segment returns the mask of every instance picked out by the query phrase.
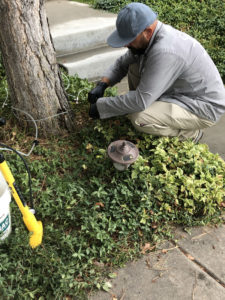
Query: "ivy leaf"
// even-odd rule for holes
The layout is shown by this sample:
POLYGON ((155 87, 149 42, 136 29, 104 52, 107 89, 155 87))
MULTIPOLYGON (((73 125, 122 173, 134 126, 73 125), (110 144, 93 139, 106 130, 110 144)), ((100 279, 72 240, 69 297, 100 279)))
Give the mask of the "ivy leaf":
POLYGON ((108 276, 113 279, 117 277, 117 273, 113 272, 115 273, 109 273, 109 275, 108 276))
POLYGON ((105 290, 107 292, 112 288, 112 284, 109 282, 105 282, 102 287, 104 291, 105 290))

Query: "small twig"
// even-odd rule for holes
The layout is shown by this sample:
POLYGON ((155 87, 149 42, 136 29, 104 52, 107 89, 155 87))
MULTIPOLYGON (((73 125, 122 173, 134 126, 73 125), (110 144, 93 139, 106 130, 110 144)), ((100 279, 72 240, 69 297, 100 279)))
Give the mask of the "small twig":
POLYGON ((156 277, 152 279, 153 284, 160 276, 156 276, 156 277))
POLYGON ((162 270, 164 270, 160 268, 161 266, 162 268, 165 263, 167 259, 167 257, 162 257, 164 258, 160 257, 158 262, 157 263, 153 265, 152 269, 155 270, 159 271, 162 270))
POLYGON ((197 236, 195 236, 192 238, 190 239, 193 240, 200 238, 205 235, 207 235, 207 234, 212 236, 218 240, 219 240, 216 236, 211 233, 213 231, 205 231, 205 232, 197 236))
POLYGON ((172 247, 167 249, 164 249, 160 250, 164 253, 167 253, 165 252, 173 250, 177 248, 178 248, 178 246, 174 246, 176 247, 172 247))
POLYGON ((148 268, 151 269, 150 260, 148 257, 145 261, 148 268))
POLYGON ((163 269, 152 268, 152 270, 157 271, 164 271, 164 272, 169 270, 165 268, 166 269, 161 268, 163 269))
POLYGON ((45 184, 46 179, 46 175, 45 174, 42 184, 40 191, 42 191, 45 184))
POLYGON ((197 285, 197 271, 195 271, 195 281, 193 285, 192 296, 192 300, 194 300, 194 295, 197 285))
POLYGON ((173 247, 165 249, 160 249, 153 252, 152 251, 153 255, 155 253, 163 252, 161 253, 167 253, 165 252, 173 250, 177 248, 178 248, 178 246, 174 246, 176 247, 173 247))
MULTIPOLYGON (((148 268, 149 269, 156 271, 166 271, 169 269, 163 269, 153 268, 159 264, 159 262, 157 263, 152 267, 151 268, 150 260, 148 257, 145 261, 148 268)), ((164 264, 164 261, 163 262, 164 264)))
POLYGON ((192 238, 190 239, 193 240, 198 239, 207 234, 209 233, 204 232, 206 233, 203 233, 197 236, 195 236, 192 238))
POLYGON ((213 230, 209 231, 210 232, 206 231, 205 232, 214 238, 218 241, 220 241, 220 240, 216 235, 212 233, 213 230))
POLYGON ((158 279, 162 277, 167 270, 163 272, 159 274, 159 275, 152 279, 153 284, 157 279, 158 279))
POLYGON ((123 300, 125 296, 125 292, 126 291, 122 290, 122 294, 119 300, 123 300))

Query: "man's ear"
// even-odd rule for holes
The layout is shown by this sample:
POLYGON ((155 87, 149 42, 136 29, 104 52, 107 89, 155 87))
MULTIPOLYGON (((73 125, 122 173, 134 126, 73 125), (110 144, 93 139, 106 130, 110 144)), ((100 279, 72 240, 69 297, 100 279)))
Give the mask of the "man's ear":
POLYGON ((157 25, 158 21, 156 20, 153 24, 148 27, 143 31, 145 38, 149 41, 152 36, 157 25))
POLYGON ((143 32, 144 35, 147 40, 151 40, 150 39, 153 33, 153 30, 150 26, 146 28, 143 32))

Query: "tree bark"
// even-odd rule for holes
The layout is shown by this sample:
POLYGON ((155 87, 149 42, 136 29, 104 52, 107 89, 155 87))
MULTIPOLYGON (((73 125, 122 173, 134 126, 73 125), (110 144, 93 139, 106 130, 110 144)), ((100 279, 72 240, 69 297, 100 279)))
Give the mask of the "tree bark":
POLYGON ((18 109, 28 112, 35 120, 44 119, 38 123, 42 136, 59 134, 64 128, 70 131, 74 129, 73 115, 70 109, 62 83, 59 67, 56 62, 55 52, 49 30, 49 27, 44 7, 44 0, 0 0, 0 48, 6 72, 12 106, 18 109), (68 113, 52 118, 48 118, 62 112, 68 113))

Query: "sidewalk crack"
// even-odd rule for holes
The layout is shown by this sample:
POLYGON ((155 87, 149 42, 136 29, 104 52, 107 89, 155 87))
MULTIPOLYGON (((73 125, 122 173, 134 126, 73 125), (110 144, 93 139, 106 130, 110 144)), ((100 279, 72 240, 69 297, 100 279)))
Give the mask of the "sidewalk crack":
POLYGON ((204 272, 207 274, 214 280, 218 283, 224 288, 225 288, 225 282, 223 281, 214 273, 203 264, 195 258, 187 251, 182 247, 178 245, 173 241, 172 241, 174 245, 176 245, 178 250, 187 258, 196 265, 204 272))

